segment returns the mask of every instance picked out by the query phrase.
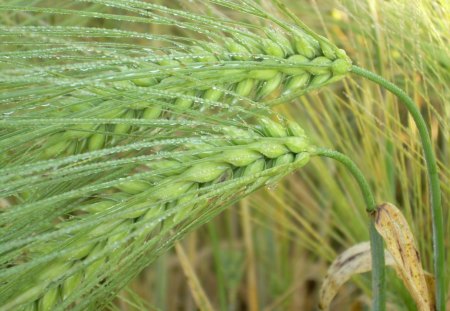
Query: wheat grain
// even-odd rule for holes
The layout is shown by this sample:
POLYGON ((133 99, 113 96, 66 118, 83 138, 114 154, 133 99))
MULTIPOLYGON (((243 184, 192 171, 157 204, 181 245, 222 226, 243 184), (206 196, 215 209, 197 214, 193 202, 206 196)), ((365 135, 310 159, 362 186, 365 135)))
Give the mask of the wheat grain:
MULTIPOLYGON (((266 118, 261 118, 253 131, 242 130, 235 127, 227 127, 223 132, 223 138, 207 142, 201 145, 191 146, 187 145, 182 148, 197 148, 198 153, 182 160, 189 165, 184 166, 177 160, 167 160, 148 163, 148 168, 162 172, 147 178, 140 178, 121 183, 109 190, 110 194, 106 198, 88 201, 79 207, 78 211, 73 212, 81 217, 101 219, 111 213, 117 215, 88 230, 82 230, 61 236, 57 239, 34 245, 26 251, 30 254, 29 261, 36 260, 50 254, 59 254, 37 272, 29 288, 20 290, 2 307, 8 309, 24 306, 30 310, 49 310, 64 302, 73 302, 72 294, 92 280, 102 265, 108 265, 113 253, 110 249, 107 253, 99 255, 106 247, 119 247, 128 241, 141 245, 152 240, 151 233, 158 225, 173 228, 184 223, 187 228, 195 219, 195 215, 206 214, 214 209, 214 197, 204 200, 201 191, 235 181, 241 181, 241 186, 234 191, 253 191, 269 182, 274 182, 287 173, 306 164, 309 159, 310 144, 302 129, 295 123, 280 124, 266 118), (119 200, 127 208, 116 209, 119 200), (163 222, 154 220, 165 214, 163 222), (76 272, 68 274, 67 270, 76 268, 76 272), (147 229, 139 231, 135 228, 146 227, 147 229), (152 223, 146 224, 153 219, 152 223)), ((71 227, 74 222, 69 220, 56 225, 61 230, 71 227)), ((14 282, 0 286, 13 286, 14 282)), ((229 189, 224 193, 230 193, 229 189)))
MULTIPOLYGON (((175 118, 177 114, 195 109, 194 102, 232 102, 236 96, 263 102, 267 100, 279 99, 292 94, 301 94, 325 85, 343 77, 349 70, 351 62, 344 52, 329 44, 320 43, 310 36, 299 31, 289 39, 285 33, 271 31, 270 38, 261 38, 259 41, 239 38, 227 38, 221 46, 211 43, 193 47, 189 52, 174 52, 161 57, 156 61, 140 65, 156 73, 146 77, 134 79, 128 85, 125 80, 120 82, 119 86, 129 88, 133 85, 139 88, 162 91, 169 91, 187 95, 186 97, 162 98, 154 101, 139 101, 131 103, 127 106, 97 114, 100 118, 146 119, 175 118), (218 78, 222 82, 214 83, 218 78)), ((112 146, 132 133, 144 129, 126 123, 97 128, 93 125, 78 125, 64 130, 54 135, 44 148, 44 158, 96 150, 105 146, 112 146), (70 142, 76 142, 70 149, 70 142), (66 139, 62 142, 61 135, 66 139)), ((71 112, 93 109, 89 106, 80 104, 71 108, 71 112)))

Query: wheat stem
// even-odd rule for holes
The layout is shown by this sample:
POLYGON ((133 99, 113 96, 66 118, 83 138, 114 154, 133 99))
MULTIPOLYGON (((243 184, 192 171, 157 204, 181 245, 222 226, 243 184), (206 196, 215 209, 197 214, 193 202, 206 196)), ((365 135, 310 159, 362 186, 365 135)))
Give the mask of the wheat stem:
MULTIPOLYGON (((371 245, 372 269, 372 278, 373 310, 378 311, 382 311, 386 310, 385 272, 383 239, 382 238, 375 229, 372 217, 369 230, 371 245)), ((375 211, 376 205, 375 200, 369 185, 366 179, 361 171, 351 159, 342 153, 336 151, 323 148, 316 148, 312 154, 315 155, 331 158, 341 163, 349 170, 356 180, 361 189, 366 206, 367 212, 371 213, 375 211)))
POLYGON ((432 215, 433 237, 434 265, 434 271, 436 282, 436 310, 441 311, 445 310, 446 287, 445 268, 445 253, 444 238, 443 215, 441 203, 441 198, 440 185, 436 160, 426 123, 418 108, 412 99, 400 88, 376 74, 357 66, 352 66, 352 72, 367 79, 374 82, 394 94, 407 108, 416 124, 421 140, 427 169, 430 188, 430 194, 432 215))

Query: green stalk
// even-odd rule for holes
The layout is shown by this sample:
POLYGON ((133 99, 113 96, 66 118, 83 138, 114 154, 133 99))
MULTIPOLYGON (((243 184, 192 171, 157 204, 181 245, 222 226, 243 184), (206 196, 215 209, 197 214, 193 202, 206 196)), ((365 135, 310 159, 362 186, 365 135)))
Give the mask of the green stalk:
POLYGON ((223 272, 221 255, 220 253, 220 249, 219 237, 216 228, 212 222, 208 222, 207 227, 211 241, 214 264, 216 270, 217 278, 217 284, 219 295, 219 306, 221 311, 226 311, 227 301, 225 282, 225 277, 223 272))
MULTIPOLYGON (((386 311, 386 305, 385 274, 385 265, 383 240, 376 230, 374 224, 374 219, 371 217, 370 229, 369 230, 371 246, 372 270, 372 287, 373 301, 372 303, 374 311, 386 311)), ((336 151, 323 148, 316 148, 313 153, 315 155, 331 158, 343 164, 352 174, 356 180, 362 192, 366 207, 367 212, 371 214, 376 210, 376 205, 375 200, 368 183, 361 171, 351 159, 342 153, 336 151)))
POLYGON ((429 181, 431 194, 432 221, 433 231, 434 271, 436 282, 436 311, 445 311, 446 286, 445 279, 445 255, 444 238, 443 215, 441 203, 441 197, 438 172, 436 161, 426 123, 414 101, 400 88, 376 74, 357 66, 352 66, 351 71, 356 74, 368 79, 376 83, 397 96, 399 100, 403 103, 411 114, 417 126, 422 143, 429 181))

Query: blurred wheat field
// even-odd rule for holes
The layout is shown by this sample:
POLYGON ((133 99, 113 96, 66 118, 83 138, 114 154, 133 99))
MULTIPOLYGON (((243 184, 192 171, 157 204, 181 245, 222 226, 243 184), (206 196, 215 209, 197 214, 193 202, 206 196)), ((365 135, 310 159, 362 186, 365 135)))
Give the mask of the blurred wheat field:
MULTIPOLYGON (((330 263, 340 252, 357 243, 369 239, 367 227, 368 219, 360 191, 352 176, 340 165, 327 160, 316 158, 306 167, 230 206, 210 222, 190 233, 131 281, 107 307, 111 310, 317 310, 319 288, 330 263)), ((376 72, 404 89, 419 106, 429 125, 434 149, 437 155, 440 174, 446 236, 450 234, 450 214, 448 210, 450 191, 449 143, 450 95, 450 5, 444 1, 416 1, 328 0, 282 1, 307 25, 347 52, 355 64, 376 72)), ((433 271, 431 217, 428 187, 419 136, 411 118, 392 95, 374 85, 350 74, 345 79, 324 88, 275 106, 274 110, 301 124, 315 143, 338 150, 350 156, 360 167, 372 186, 377 202, 392 202, 401 208, 417 239, 425 270, 433 271)), ((109 27, 152 34, 185 36, 193 33, 166 25, 138 24, 76 16, 42 16, 24 11, 14 15, 7 13, 7 5, 20 5, 21 1, 8 1, 6 5, 0 4, 1 25, 51 25, 109 27)), ((368 310, 370 303, 370 275, 364 274, 347 283, 335 299, 332 310, 368 310)), ((199 5, 202 1, 148 0, 148 2, 208 15, 244 19, 246 14, 235 14, 230 10, 221 11, 215 6, 199 5)), ((393 271, 388 269, 388 300, 390 310, 415 310, 414 302, 393 271)), ((100 2, 88 5, 88 11, 114 13, 114 8, 105 9, 100 2)), ((277 14, 276 6, 271 0, 260 0, 260 4, 269 12, 277 14)), ((139 38, 129 38, 133 44, 147 44, 139 38)), ((450 242, 446 240, 447 258, 450 258, 450 242)), ((52 7, 52 1, 39 1, 46 7, 52 7)), ((0 57, 0 69, 8 62, 0 57)))

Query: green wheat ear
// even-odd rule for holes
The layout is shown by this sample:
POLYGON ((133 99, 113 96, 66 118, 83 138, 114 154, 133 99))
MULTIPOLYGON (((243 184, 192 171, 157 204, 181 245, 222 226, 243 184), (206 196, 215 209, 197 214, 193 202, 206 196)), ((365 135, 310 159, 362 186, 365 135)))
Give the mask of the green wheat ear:
MULTIPOLYGON (((289 24, 270 16, 264 17, 275 26, 255 28, 250 24, 242 23, 232 28, 227 20, 204 21, 204 17, 143 2, 106 1, 102 4, 133 11, 133 5, 142 9, 156 9, 167 14, 167 22, 208 35, 208 40, 190 39, 183 37, 152 35, 148 38, 156 45, 160 39, 165 43, 164 47, 130 53, 118 47, 114 59, 106 61, 84 61, 84 55, 77 53, 79 36, 89 38, 92 33, 122 39, 140 35, 134 32, 122 32, 111 29, 91 29, 87 27, 51 26, 26 26, 10 27, 4 36, 16 40, 19 52, 23 48, 23 53, 11 53, 8 57, 21 59, 25 54, 25 66, 11 69, 7 81, 11 87, 6 89, 0 98, 10 103, 2 112, 9 117, 1 120, 3 125, 8 127, 8 137, 0 143, 0 147, 6 148, 13 144, 16 157, 8 158, 17 162, 30 162, 29 158, 21 159, 22 153, 31 153, 35 159, 47 159, 98 150, 115 145, 132 137, 143 137, 155 127, 139 126, 137 121, 170 120, 193 115, 195 111, 209 109, 222 103, 263 107, 287 101, 340 79, 348 73, 351 67, 351 61, 345 53, 323 38, 316 35, 301 25, 289 24), (49 59, 61 57, 55 50, 65 54, 64 62, 56 61, 46 70, 34 58, 35 54, 27 50, 30 35, 37 46, 49 45, 49 59), (25 139, 23 126, 29 126, 46 118, 48 126, 35 131, 25 139), (188 16, 197 22, 216 27, 211 29, 201 29, 181 20, 175 16, 188 16), (73 123, 74 119, 100 118, 103 123, 73 123), (61 45, 76 48, 75 51, 61 49, 61 45), (46 105, 34 104, 45 98, 46 105), (69 37, 70 41, 61 39, 61 35, 69 37)), ((87 59, 101 55, 109 57, 98 38, 89 43, 83 42, 87 59)), ((74 15, 87 13, 79 10, 49 9, 52 14, 64 13, 74 15)), ((42 7, 12 7, 15 11, 48 12, 42 7)), ((254 17, 260 16, 262 10, 254 2, 253 13, 254 17)), ((215 1, 217 5, 230 6, 226 1, 215 1)), ((117 15, 107 17, 118 20, 126 16, 117 15)), ((148 23, 156 22, 149 18, 148 23)))
MULTIPOLYGON (((89 300, 81 298, 88 295, 99 298, 115 291, 119 277, 114 274, 135 273, 140 271, 133 265, 142 266, 138 262, 152 252, 157 253, 166 248, 185 231, 205 222, 231 202, 260 188, 305 165, 309 160, 312 147, 304 132, 298 124, 291 122, 281 124, 266 118, 259 118, 258 124, 247 130, 231 126, 223 128, 222 134, 195 144, 181 144, 176 148, 184 151, 184 155, 151 162, 137 169, 137 173, 124 181, 118 180, 114 185, 71 209, 71 217, 60 219, 53 229, 37 234, 23 243, 19 240, 8 247, 10 253, 17 256, 18 262, 10 261, 11 267, 0 273, 2 282, 0 289, 5 302, 1 310, 16 309, 22 306, 26 310, 39 310, 62 309, 72 306, 79 311, 87 307, 89 300), (25 287, 22 278, 29 280, 25 287), (4 277, 13 273, 14 278, 4 277), (193 151, 188 156, 186 151, 193 151)), ((178 155, 172 147, 171 154, 178 155)))
POLYGON ((157 100, 130 101, 127 105, 111 109, 115 102, 98 100, 96 95, 88 99, 80 94, 80 89, 66 94, 55 113, 50 112, 51 116, 62 119, 90 115, 105 120, 112 119, 131 120, 127 123, 97 124, 82 124, 74 126, 62 125, 44 133, 50 137, 42 146, 42 159, 48 159, 60 156, 98 150, 115 144, 137 132, 142 135, 142 128, 131 124, 137 120, 150 120, 173 119, 189 112, 219 102, 229 102, 239 98, 264 103, 280 102, 324 86, 343 77, 350 70, 351 62, 344 52, 330 45, 322 45, 315 39, 298 29, 289 40, 282 32, 275 34, 278 42, 271 39, 229 39, 222 45, 205 42, 200 46, 193 47, 187 52, 180 52, 159 56, 165 61, 147 62, 138 64, 151 72, 157 72, 141 78, 134 79, 129 83, 112 83, 111 87, 124 92, 136 91, 157 96, 157 100), (81 100, 89 103, 80 104, 81 100), (201 70, 195 69, 201 65, 201 70))

